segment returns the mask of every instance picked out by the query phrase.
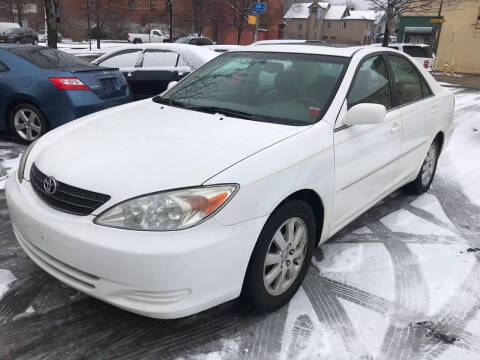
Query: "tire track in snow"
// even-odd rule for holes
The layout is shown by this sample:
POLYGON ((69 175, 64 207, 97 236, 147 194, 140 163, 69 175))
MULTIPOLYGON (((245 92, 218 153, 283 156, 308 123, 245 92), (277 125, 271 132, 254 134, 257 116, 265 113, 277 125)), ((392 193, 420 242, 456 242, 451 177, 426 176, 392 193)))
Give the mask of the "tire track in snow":
POLYGON ((251 360, 271 360, 278 359, 280 355, 282 345, 282 341, 288 313, 288 305, 286 305, 273 313, 262 316, 261 320, 254 323, 248 331, 248 334, 244 335, 241 342, 240 349, 248 349, 248 351, 243 353, 239 358, 251 360))
MULTIPOLYGON (((445 245, 458 244, 458 237, 453 236, 441 235, 418 235, 406 233, 396 232, 395 233, 396 238, 401 239, 402 243, 423 244, 441 244, 445 245)), ((343 235, 342 237, 335 240, 335 243, 382 243, 391 239, 391 236, 388 234, 368 234, 370 233, 363 234, 349 233, 351 234, 343 235)))
MULTIPOLYGON (((479 311, 480 297, 480 255, 477 251, 474 255, 476 261, 454 295, 447 302, 432 318, 432 332, 454 337, 462 333, 466 325, 479 311)), ((431 191, 436 195, 444 211, 456 228, 458 234, 472 247, 478 247, 480 242, 478 234, 480 227, 480 207, 473 204, 463 192, 458 184, 452 184, 442 177, 438 176, 431 191)), ((441 339, 427 338, 422 348, 423 359, 434 359, 441 355, 449 346, 441 339)), ((477 348, 480 344, 479 339, 470 338, 470 348, 477 348)))
POLYGON ((304 291, 309 299, 316 314, 320 322, 325 329, 327 334, 330 335, 335 349, 335 353, 340 354, 345 354, 346 358, 357 359, 372 359, 368 353, 356 332, 355 328, 342 305, 332 290, 330 289, 328 281, 324 278, 314 266, 310 266, 303 284, 304 291))
POLYGON ((411 359, 416 353, 421 342, 420 333, 413 325, 419 318, 424 318, 428 310, 428 288, 417 259, 410 249, 385 226, 379 221, 375 221, 367 226, 375 233, 389 234, 389 240, 385 240, 383 243, 389 254, 393 265, 395 286, 395 297, 389 324, 381 346, 380 354, 379 358, 388 360, 399 359, 411 359))

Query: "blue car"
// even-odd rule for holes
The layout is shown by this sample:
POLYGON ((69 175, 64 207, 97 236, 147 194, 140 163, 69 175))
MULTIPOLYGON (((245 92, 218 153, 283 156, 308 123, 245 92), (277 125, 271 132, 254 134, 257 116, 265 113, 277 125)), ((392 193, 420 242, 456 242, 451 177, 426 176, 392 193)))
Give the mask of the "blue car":
POLYGON ((98 67, 61 51, 45 47, 25 45, 0 45, 0 130, 10 130, 20 141, 31 142, 39 137, 49 130, 73 120, 100 110, 126 103, 133 100, 133 96, 122 73, 113 68, 98 67))

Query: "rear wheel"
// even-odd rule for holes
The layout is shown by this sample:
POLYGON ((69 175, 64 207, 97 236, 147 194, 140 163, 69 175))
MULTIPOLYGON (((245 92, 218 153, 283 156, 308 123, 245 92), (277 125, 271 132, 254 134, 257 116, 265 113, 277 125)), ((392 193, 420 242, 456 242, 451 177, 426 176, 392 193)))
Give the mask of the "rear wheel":
POLYGON ((252 255, 245 279, 242 294, 242 300, 252 309, 259 312, 267 312, 272 311, 286 304, 294 295, 302 283, 311 260, 315 241, 315 223, 313 211, 306 202, 298 200, 294 200, 286 203, 277 210, 266 223, 260 235, 252 255))
POLYGON ((17 139, 29 143, 35 140, 44 134, 47 129, 47 125, 46 118, 38 107, 28 103, 20 103, 11 110, 9 118, 10 128, 17 139))
POLYGON ((142 40, 140 39, 134 39, 133 42, 133 44, 137 44, 142 43, 142 40))
POLYGON ((440 152, 440 147, 439 142, 436 138, 431 145, 428 151, 425 159, 422 165, 422 167, 416 179, 412 183, 407 184, 406 189, 410 193, 419 195, 427 192, 431 185, 433 181, 436 171, 439 156, 440 152))

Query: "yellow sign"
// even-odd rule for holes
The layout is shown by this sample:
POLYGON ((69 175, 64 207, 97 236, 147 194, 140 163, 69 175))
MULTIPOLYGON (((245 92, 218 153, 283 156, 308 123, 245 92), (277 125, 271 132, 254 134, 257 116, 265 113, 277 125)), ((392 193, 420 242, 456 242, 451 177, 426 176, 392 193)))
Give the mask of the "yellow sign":
POLYGON ((248 24, 251 25, 256 25, 256 23, 257 17, 253 15, 249 15, 248 18, 248 24))
POLYGON ((431 23, 444 23, 447 21, 444 19, 431 19, 431 23))

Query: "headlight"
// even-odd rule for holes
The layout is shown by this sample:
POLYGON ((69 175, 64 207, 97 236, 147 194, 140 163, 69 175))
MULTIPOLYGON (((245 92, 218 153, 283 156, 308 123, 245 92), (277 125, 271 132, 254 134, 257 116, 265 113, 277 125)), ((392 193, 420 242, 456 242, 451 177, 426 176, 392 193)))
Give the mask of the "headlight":
POLYGON ((99 225, 138 231, 169 231, 185 229, 196 225, 212 216, 228 203, 238 189, 238 185, 228 184, 176 190, 156 193, 143 196, 128 200, 116 205, 99 215, 93 222, 99 225))
POLYGON ((25 168, 26 162, 31 151, 33 147, 38 140, 39 139, 37 139, 29 145, 23 153, 22 155, 19 163, 19 167, 17 172, 17 176, 20 183, 23 181, 25 168))

